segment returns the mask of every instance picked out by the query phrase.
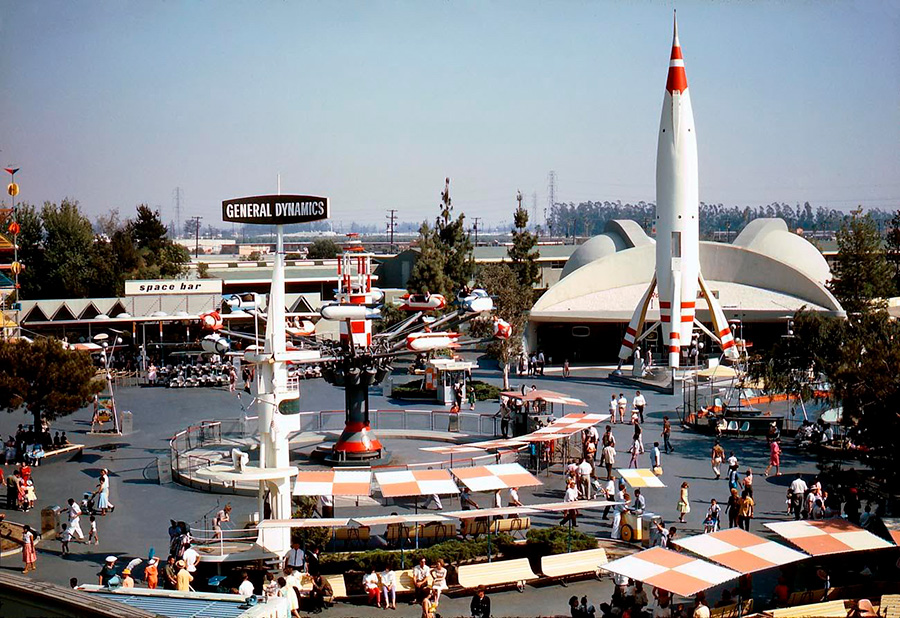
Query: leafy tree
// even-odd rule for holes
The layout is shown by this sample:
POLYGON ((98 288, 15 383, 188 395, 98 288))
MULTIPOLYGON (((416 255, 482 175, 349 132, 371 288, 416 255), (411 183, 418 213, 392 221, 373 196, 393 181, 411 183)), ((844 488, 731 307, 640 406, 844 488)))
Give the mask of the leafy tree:
POLYGON ((893 270, 893 280, 895 289, 900 291, 900 209, 894 213, 890 222, 890 226, 886 236, 886 240, 887 252, 886 257, 893 270))
MULTIPOLYGON (((494 315, 508 322, 512 327, 512 334, 508 339, 492 341, 488 346, 488 354, 499 361, 503 372, 503 389, 509 389, 509 368, 522 352, 522 336, 527 323, 528 312, 531 308, 532 290, 531 285, 523 285, 508 263, 491 263, 480 268, 476 275, 476 285, 486 290, 490 295, 495 297, 495 306, 494 315)), ((490 337, 493 331, 493 320, 476 320, 472 327, 472 333, 477 336, 490 337)))
POLYGON ((527 230, 527 226, 529 218, 527 211, 522 206, 522 195, 519 191, 517 195, 518 207, 514 214, 513 245, 507 250, 512 262, 512 268, 516 274, 520 283, 530 288, 540 280, 540 272, 537 260, 540 254, 535 248, 538 243, 538 237, 527 230))
POLYGON ((762 379, 770 392, 787 392, 807 398, 812 395, 811 384, 817 380, 826 380, 831 386, 830 399, 843 407, 843 422, 856 444, 865 448, 865 461, 872 466, 878 481, 889 487, 900 481, 900 470, 896 465, 896 437, 900 431, 900 416, 896 411, 900 406, 900 346, 895 345, 900 338, 900 323, 890 318, 886 311, 864 306, 864 311, 847 319, 835 318, 808 311, 799 311, 794 318, 793 335, 785 338, 760 356, 751 365, 750 373, 753 377, 762 379))
POLYGON ((893 273, 885 255, 876 223, 870 215, 861 216, 861 210, 856 210, 843 224, 837 234, 838 251, 832 272, 834 276, 828 287, 848 313, 859 313, 867 310, 873 302, 882 302, 894 294, 893 273))
POLYGON ((33 205, 21 205, 18 210, 17 219, 21 229, 18 236, 19 252, 19 260, 25 267, 19 277, 20 286, 22 291, 22 297, 27 299, 44 298, 43 294, 44 280, 43 282, 44 260, 43 223, 39 212, 33 205))
POLYGON ((439 293, 451 300, 456 292, 470 282, 475 270, 472 254, 473 245, 465 229, 465 215, 461 213, 454 220, 452 202, 449 191, 449 178, 447 178, 440 206, 440 213, 433 228, 425 221, 419 229, 418 247, 420 252, 407 284, 409 291, 419 293, 439 293))
POLYGON ((327 238, 323 238, 315 240, 309 247, 307 257, 309 259, 335 259, 341 252, 341 248, 334 240, 327 238))
POLYGON ((73 413, 89 404, 95 394, 103 388, 103 382, 94 379, 96 372, 89 355, 85 352, 65 349, 58 340, 50 338, 40 338, 31 343, 23 340, 0 341, 0 408, 13 412, 22 408, 33 415, 35 431, 41 432, 41 418, 50 421, 73 413))
POLYGON ((44 261, 41 274, 44 290, 52 292, 52 296, 59 298, 82 298, 89 295, 90 283, 93 273, 91 266, 93 261, 94 241, 93 225, 81 212, 77 202, 65 199, 59 204, 45 203, 41 215, 44 232, 44 261))

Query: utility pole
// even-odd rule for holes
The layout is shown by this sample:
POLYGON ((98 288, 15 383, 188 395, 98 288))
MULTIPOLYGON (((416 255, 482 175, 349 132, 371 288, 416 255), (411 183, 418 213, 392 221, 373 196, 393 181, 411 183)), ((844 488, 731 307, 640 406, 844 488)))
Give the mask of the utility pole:
POLYGON ((201 216, 195 216, 190 219, 194 221, 195 235, 195 259, 199 254, 199 240, 200 222, 203 217, 201 216))
POLYGON ((394 253, 394 233, 396 225, 396 217, 397 209, 388 209, 388 213, 387 217, 389 221, 387 227, 389 233, 390 241, 390 249, 391 253, 394 253))
POLYGON ((474 223, 473 227, 475 235, 475 247, 479 246, 478 245, 478 238, 479 222, 483 219, 480 217, 473 217, 474 223))

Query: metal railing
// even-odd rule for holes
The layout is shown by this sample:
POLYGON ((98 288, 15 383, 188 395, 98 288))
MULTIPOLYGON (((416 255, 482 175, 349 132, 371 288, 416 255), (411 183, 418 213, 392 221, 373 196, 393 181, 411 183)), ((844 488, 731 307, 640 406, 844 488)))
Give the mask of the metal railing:
MULTIPOLYGON (((214 450, 227 445, 245 446, 244 440, 256 434, 258 417, 248 417, 201 421, 175 434, 169 441, 170 465, 173 481, 194 488, 215 493, 256 495, 256 488, 241 487, 234 481, 226 482, 196 475, 198 471, 218 463, 230 462, 230 453, 226 449, 214 450), (209 451, 201 453, 192 452, 209 446, 209 451)), ((451 413, 446 410, 370 410, 370 419, 373 430, 393 430, 449 432, 452 420, 456 421, 453 432, 484 437, 495 437, 499 435, 499 418, 494 414, 481 414, 470 412, 451 413)), ((384 470, 401 469, 444 468, 516 462, 520 452, 511 450, 501 453, 462 457, 453 457, 448 460, 414 463, 384 468, 384 470)), ((345 414, 343 410, 299 412, 299 433, 338 432, 344 429, 345 414)))

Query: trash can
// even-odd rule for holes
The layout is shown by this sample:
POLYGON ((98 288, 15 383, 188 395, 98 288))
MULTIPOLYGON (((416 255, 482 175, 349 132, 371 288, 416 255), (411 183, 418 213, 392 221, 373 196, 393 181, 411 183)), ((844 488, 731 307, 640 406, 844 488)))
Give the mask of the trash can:
POLYGON ((55 505, 43 508, 41 511, 41 535, 43 539, 51 539, 56 537, 61 532, 60 523, 62 508, 55 505))

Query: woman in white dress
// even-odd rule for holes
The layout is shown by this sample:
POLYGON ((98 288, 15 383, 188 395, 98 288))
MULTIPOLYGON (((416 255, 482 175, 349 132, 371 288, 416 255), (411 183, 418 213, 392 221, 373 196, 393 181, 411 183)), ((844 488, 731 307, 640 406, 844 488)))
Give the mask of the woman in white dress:
POLYGON ((435 603, 439 602, 441 594, 448 586, 446 581, 447 575, 447 570, 442 559, 438 559, 436 566, 430 571, 433 579, 432 587, 435 594, 435 603))
POLYGON ((103 469, 97 486, 98 502, 97 508, 100 509, 100 515, 106 515, 107 510, 114 511, 114 506, 109 500, 110 483, 107 469, 103 469))

